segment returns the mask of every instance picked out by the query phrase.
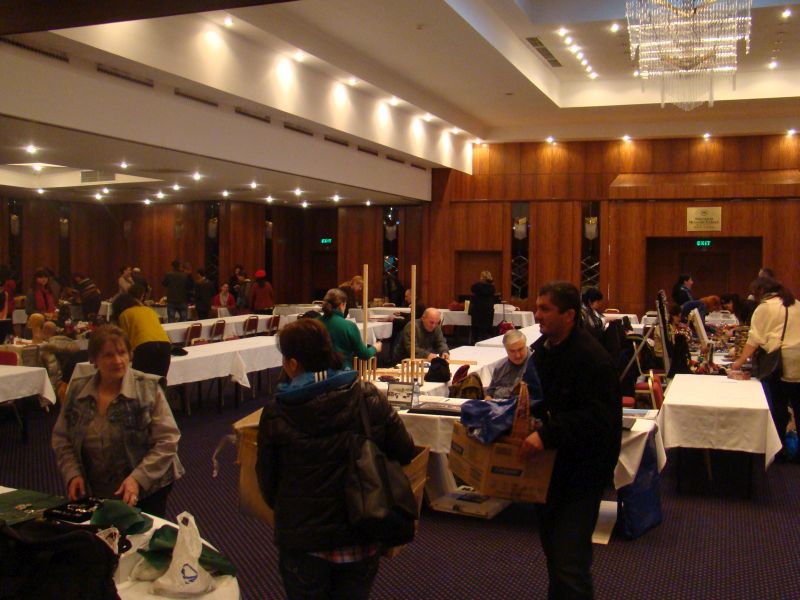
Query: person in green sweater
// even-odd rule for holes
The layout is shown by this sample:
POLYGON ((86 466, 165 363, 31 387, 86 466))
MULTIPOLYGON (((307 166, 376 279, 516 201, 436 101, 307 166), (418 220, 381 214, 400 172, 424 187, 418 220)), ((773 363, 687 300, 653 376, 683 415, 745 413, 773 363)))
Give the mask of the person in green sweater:
POLYGON ((340 289, 334 288, 329 290, 324 297, 322 322, 328 331, 333 342, 334 348, 341 355, 345 369, 352 369, 354 355, 364 360, 375 356, 381 349, 381 341, 376 342, 375 346, 366 346, 363 342, 357 326, 354 322, 348 320, 343 316, 346 309, 347 294, 340 289))

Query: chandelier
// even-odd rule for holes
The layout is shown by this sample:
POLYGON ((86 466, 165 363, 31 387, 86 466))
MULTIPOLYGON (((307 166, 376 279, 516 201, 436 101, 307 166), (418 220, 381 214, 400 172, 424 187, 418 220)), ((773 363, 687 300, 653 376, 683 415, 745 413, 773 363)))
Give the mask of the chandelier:
POLYGON ((627 0, 626 5, 631 57, 638 65, 639 77, 643 80, 660 79, 662 108, 669 101, 687 112, 706 102, 712 107, 714 102, 713 86, 715 78, 730 81, 735 88, 735 77, 737 66, 737 46, 739 40, 744 40, 745 52, 749 54, 752 0, 627 0))

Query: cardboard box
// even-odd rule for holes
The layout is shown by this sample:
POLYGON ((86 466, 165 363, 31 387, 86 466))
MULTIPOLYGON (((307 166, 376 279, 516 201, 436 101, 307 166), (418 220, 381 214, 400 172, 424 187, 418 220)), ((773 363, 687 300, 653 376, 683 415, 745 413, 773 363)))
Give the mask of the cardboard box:
POLYGON ((448 456, 450 468, 454 475, 486 496, 520 502, 545 502, 555 458, 555 450, 546 450, 537 454, 533 460, 523 461, 518 458, 520 441, 512 438, 503 438, 492 444, 484 444, 468 435, 466 427, 455 421, 450 452, 448 456))
POLYGON ((485 519, 491 519, 510 505, 510 501, 490 497, 476 493, 468 486, 461 486, 457 490, 444 495, 432 501, 431 506, 434 510, 485 519))

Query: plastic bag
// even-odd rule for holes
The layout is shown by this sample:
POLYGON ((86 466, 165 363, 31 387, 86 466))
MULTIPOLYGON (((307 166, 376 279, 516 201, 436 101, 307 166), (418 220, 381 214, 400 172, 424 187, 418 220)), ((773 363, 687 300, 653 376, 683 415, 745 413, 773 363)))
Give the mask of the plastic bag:
POLYGON ((156 594, 178 597, 185 597, 204 594, 214 589, 214 582, 212 576, 198 563, 202 548, 202 542, 193 516, 187 512, 182 512, 177 519, 179 530, 170 565, 165 574, 154 582, 152 592, 156 594))

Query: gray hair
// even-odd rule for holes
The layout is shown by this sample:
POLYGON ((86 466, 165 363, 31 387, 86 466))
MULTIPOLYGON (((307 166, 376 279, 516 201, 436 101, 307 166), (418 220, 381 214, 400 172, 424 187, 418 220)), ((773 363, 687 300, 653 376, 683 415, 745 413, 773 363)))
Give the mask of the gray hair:
POLYGON ((510 345, 522 340, 527 344, 527 340, 525 335, 520 331, 516 329, 512 329, 505 333, 502 340, 503 346, 507 348, 510 345))

